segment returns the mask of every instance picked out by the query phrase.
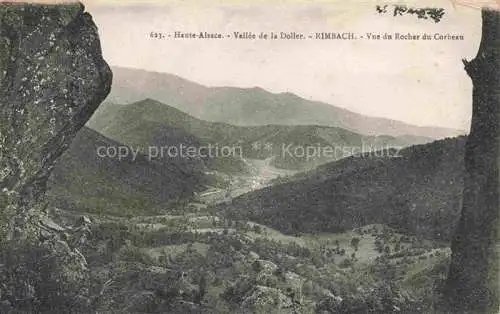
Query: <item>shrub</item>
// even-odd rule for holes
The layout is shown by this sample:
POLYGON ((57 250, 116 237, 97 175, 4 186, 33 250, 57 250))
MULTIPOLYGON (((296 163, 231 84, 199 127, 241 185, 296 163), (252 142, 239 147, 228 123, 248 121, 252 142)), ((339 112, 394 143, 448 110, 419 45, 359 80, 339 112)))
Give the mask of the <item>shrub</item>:
POLYGON ((389 255, 391 251, 390 247, 387 245, 386 245, 384 249, 384 253, 387 255, 389 255))
POLYGON ((70 251, 66 243, 61 241, 55 241, 48 245, 37 245, 29 243, 5 243, 0 249, 0 262, 3 266, 0 270, 0 282, 2 283, 0 291, 1 301, 9 300, 13 312, 46 313, 52 313, 89 312, 90 300, 88 294, 90 282, 83 257, 70 251))
POLYGON ((351 267, 353 265, 353 261, 349 258, 345 258, 339 265, 339 267, 344 268, 351 267))
POLYGON ((351 245, 357 252, 359 244, 360 243, 360 239, 357 237, 354 237, 354 239, 353 237, 351 241, 351 245))
POLYGON ((262 233, 262 229, 261 226, 258 225, 254 225, 253 230, 255 233, 260 234, 262 233))
POLYGON ((141 263, 145 265, 155 265, 155 260, 148 255, 143 252, 140 248, 134 247, 126 247, 120 251, 120 257, 123 261, 132 262, 136 262, 141 263))

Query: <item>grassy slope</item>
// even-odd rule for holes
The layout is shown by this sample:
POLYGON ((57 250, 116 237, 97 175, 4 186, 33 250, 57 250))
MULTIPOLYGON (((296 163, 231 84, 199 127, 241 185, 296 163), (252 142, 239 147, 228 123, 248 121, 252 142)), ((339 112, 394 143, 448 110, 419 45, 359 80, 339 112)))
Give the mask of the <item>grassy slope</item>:
MULTIPOLYGON (((87 244, 82 250, 88 258, 93 272, 102 281, 113 280, 113 287, 106 292, 106 305, 101 310, 112 308, 138 312, 137 306, 149 305, 149 312, 184 313, 183 310, 165 309, 181 300, 185 303, 194 302, 194 295, 189 293, 179 294, 173 292, 189 287, 195 292, 200 288, 200 276, 204 276, 206 293, 198 306, 199 312, 220 313, 239 313, 243 310, 258 313, 277 313, 275 300, 278 296, 285 304, 289 298, 301 301, 296 304, 298 313, 314 313, 314 309, 333 296, 341 297, 346 308, 341 313, 363 313, 368 309, 378 313, 387 313, 387 307, 375 310, 373 302, 389 302, 403 308, 403 313, 422 313, 422 297, 428 298, 436 281, 444 275, 449 252, 444 248, 433 248, 434 243, 410 237, 404 240, 403 257, 394 257, 378 252, 374 243, 376 239, 381 239, 392 248, 406 236, 382 225, 372 225, 343 233, 296 237, 285 235, 276 230, 250 222, 228 220, 202 211, 178 216, 165 215, 106 221, 106 218, 92 217, 96 222, 87 244), (372 291, 390 283, 396 286, 389 296, 372 291), (360 238, 361 242, 357 251, 349 244, 354 237, 360 238), (390 267, 395 275, 389 280, 384 270, 390 267), (337 240, 345 253, 334 252, 337 240), (136 298, 144 293, 152 296, 144 301, 136 298), (264 293, 254 300, 256 291, 264 293), (175 294, 167 297, 163 291, 175 294), (345 265, 346 260, 352 261, 349 266, 345 265), (165 273, 172 277, 164 278, 165 273), (355 258, 350 257, 355 251, 355 258)), ((282 313, 294 312, 289 308, 282 313)))
POLYGON ((179 198, 187 198, 195 191, 199 191, 212 182, 205 175, 182 164, 151 162, 144 156, 139 156, 135 161, 130 157, 120 160, 116 158, 99 158, 96 151, 98 146, 113 147, 123 145, 105 137, 90 129, 83 128, 56 166, 50 180, 49 195, 53 200, 54 204, 67 209, 72 208, 95 212, 105 212, 124 215, 129 214, 151 212, 155 213, 165 209, 166 204, 179 198))

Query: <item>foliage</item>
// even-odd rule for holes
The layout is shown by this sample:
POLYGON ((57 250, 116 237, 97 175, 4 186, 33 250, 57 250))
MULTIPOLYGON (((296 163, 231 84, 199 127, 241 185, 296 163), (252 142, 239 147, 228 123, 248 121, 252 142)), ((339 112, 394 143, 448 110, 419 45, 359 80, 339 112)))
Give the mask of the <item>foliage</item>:
MULTIPOLYGON (((393 5, 393 16, 401 16, 404 14, 416 15, 418 19, 432 19, 435 23, 439 23, 444 15, 446 11, 442 8, 410 8, 405 5, 393 5)), ((387 13, 388 4, 383 6, 377 5, 376 9, 378 13, 383 14, 387 13)))
POLYGON ((356 237, 352 238, 351 243, 351 245, 357 252, 359 244, 360 243, 360 239, 361 238, 356 237))
POLYGON ((234 199, 231 205, 219 205, 215 209, 223 215, 256 222, 276 229, 286 234, 293 235, 300 233, 340 233, 354 228, 360 224, 364 225, 380 223, 394 228, 408 236, 417 234, 426 239, 449 240, 459 215, 459 201, 461 197, 464 169, 463 158, 457 158, 464 155, 465 137, 436 141, 430 144, 413 146, 402 150, 400 154, 405 158, 378 158, 371 156, 360 158, 346 158, 340 161, 320 166, 316 170, 302 174, 293 181, 242 195, 234 199), (438 207, 443 211, 435 211, 438 207))
POLYGON ((66 250, 63 242, 55 242, 56 248, 45 245, 38 245, 25 242, 9 242, 3 244, 0 250, 0 298, 3 305, 8 304, 9 310, 34 313, 68 313, 74 311, 88 312, 90 305, 90 299, 88 294, 89 282, 85 272, 85 267, 79 257, 66 250))

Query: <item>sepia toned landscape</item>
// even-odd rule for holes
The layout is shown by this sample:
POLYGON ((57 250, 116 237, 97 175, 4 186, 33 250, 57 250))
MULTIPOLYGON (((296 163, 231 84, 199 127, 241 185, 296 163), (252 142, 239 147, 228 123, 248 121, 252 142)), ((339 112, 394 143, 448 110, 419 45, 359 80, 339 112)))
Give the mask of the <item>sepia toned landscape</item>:
MULTIPOLYGON (((498 205, 499 12, 489 9, 478 10, 439 3, 439 9, 400 9, 406 15, 384 14, 379 6, 293 6, 277 15, 275 22, 291 28, 279 43, 270 44, 262 32, 251 28, 265 16, 266 6, 215 5, 194 9, 188 5, 140 5, 117 7, 91 4, 86 8, 81 4, 50 5, 1 3, 0 12, 0 313, 456 313, 498 313, 498 205), (393 43, 384 32, 398 24, 403 25, 397 34, 433 29, 435 34, 460 34, 461 38, 424 44, 410 35, 403 43, 393 43), (340 27, 332 43, 308 34, 322 22, 340 27), (217 29, 217 23, 239 29, 246 25, 254 38, 223 38, 232 31, 217 29), (300 37, 292 26, 310 16, 319 18, 300 37), (142 32, 132 52, 128 39, 150 20, 151 30, 142 32), (338 25, 350 24, 341 18, 351 10, 360 18, 352 21, 352 33, 338 25), (213 12, 212 31, 202 28, 207 12, 213 12), (365 18, 377 25, 373 30, 359 31, 365 18), (328 68, 325 48, 332 49, 334 68, 328 68), (194 25, 209 36, 189 38, 194 25), (136 18, 126 30, 121 23, 135 13, 136 18), (455 60, 430 60, 440 55, 461 57, 455 60), (400 59, 385 52, 382 45, 394 48, 400 59), (184 20, 185 28, 161 29, 184 20), (352 47, 351 57, 333 46, 352 47), (417 53, 425 60, 407 64, 417 53), (200 19, 188 20, 186 10, 200 19), (168 59, 185 51, 185 58, 168 59), (425 18, 426 11, 442 15, 425 18), (307 60, 317 58, 315 66, 307 60)), ((238 37, 250 34, 238 29, 238 37)))

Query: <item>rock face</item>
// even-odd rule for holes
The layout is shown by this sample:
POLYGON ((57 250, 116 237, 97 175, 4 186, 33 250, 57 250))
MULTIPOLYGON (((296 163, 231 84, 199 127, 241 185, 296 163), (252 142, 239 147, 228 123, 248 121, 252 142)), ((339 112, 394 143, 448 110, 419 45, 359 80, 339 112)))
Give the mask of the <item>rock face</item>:
POLYGON ((29 5, 1 4, 0 10, 0 222, 8 221, 9 228, 3 230, 9 238, 25 237, 29 232, 32 218, 41 210, 40 200, 46 189, 46 182, 57 159, 66 149, 77 132, 86 122, 109 93, 112 79, 111 70, 103 59, 97 29, 90 16, 81 4, 59 5, 29 5))
POLYGON ((476 58, 469 62, 464 60, 465 69, 473 81, 473 114, 470 134, 466 144, 465 160, 466 174, 464 185, 462 213, 456 234, 451 246, 452 258, 447 282, 446 293, 454 313, 498 313, 500 299, 499 288, 499 253, 500 204, 499 200, 500 184, 499 186, 500 147, 500 11, 483 10, 482 40, 476 58))
POLYGON ((111 70, 103 59, 96 26, 82 4, 60 5, 0 4, 0 265, 0 313, 67 313, 72 312, 87 313, 91 302, 89 298, 89 274, 85 258, 75 249, 70 248, 65 240, 59 237, 60 227, 45 217, 43 196, 46 190, 46 183, 57 159, 67 148, 77 132, 83 126, 110 91, 112 76, 111 70))

